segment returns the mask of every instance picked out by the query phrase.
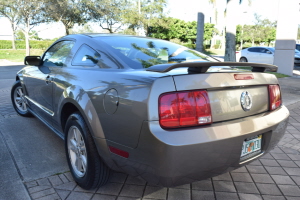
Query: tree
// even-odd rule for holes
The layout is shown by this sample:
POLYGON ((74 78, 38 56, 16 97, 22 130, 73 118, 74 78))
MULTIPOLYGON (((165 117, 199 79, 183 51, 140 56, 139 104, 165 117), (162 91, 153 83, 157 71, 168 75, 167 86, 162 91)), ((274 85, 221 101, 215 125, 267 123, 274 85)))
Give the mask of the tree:
MULTIPOLYGON (((15 32, 15 36, 17 40, 25 40, 25 35, 21 30, 18 30, 15 32)), ((30 39, 38 40, 42 40, 40 39, 42 38, 38 37, 38 33, 37 32, 33 30, 33 32, 32 30, 29 34, 30 39)))
POLYGON ((268 43, 268 47, 269 46, 271 41, 275 41, 276 37, 276 29, 277 23, 278 22, 274 21, 273 22, 268 19, 264 19, 262 20, 261 20, 259 24, 263 29, 262 34, 261 32, 262 36, 262 40, 267 43, 268 43))
POLYGON ((174 18, 169 17, 164 19, 164 26, 158 25, 150 26, 148 29, 148 36, 168 40, 176 38, 180 39, 181 42, 186 42, 195 43, 196 37, 196 31, 197 25, 195 21, 191 22, 186 22, 182 20, 174 18))
POLYGON ((138 29, 143 30, 146 36, 150 35, 149 34, 149 28, 154 25, 159 25, 163 27, 165 26, 165 14, 164 9, 166 6, 166 0, 137 0, 136 5, 133 5, 130 12, 125 16, 124 21, 125 19, 125 24, 128 24, 130 29, 131 29, 136 32, 138 29))
POLYGON ((205 23, 204 26, 204 40, 211 40, 213 36, 213 34, 217 32, 216 28, 215 30, 215 25, 210 23, 205 23))
POLYGON ((300 25, 298 25, 298 31, 297 36, 297 40, 300 40, 300 25))
POLYGON ((92 27, 90 26, 92 25, 86 24, 82 25, 84 26, 77 28, 75 31, 74 28, 70 31, 72 34, 87 33, 93 33, 94 31, 92 27))
POLYGON ((236 22, 235 24, 237 12, 240 1, 241 0, 227 0, 226 17, 226 32, 225 36, 226 40, 225 45, 225 54, 224 61, 231 61, 235 62, 236 60, 236 47, 235 49, 236 43, 235 44, 236 38, 236 22))
POLYGON ((44 8, 45 4, 44 1, 36 0, 14 0, 9 3, 5 4, 6 9, 10 9, 17 15, 16 19, 19 23, 15 25, 24 33, 25 37, 26 49, 26 56, 30 55, 30 47, 29 40, 30 38, 29 33, 33 27, 40 23, 48 21, 45 15, 44 14, 44 8))
POLYGON ((99 24, 101 28, 107 30, 111 33, 114 33, 118 31, 125 23, 125 16, 129 14, 131 12, 130 8, 131 8, 133 4, 131 2, 122 0, 101 0, 103 1, 95 0, 84 0, 83 3, 86 8, 89 19, 99 24))
POLYGON ((69 30, 74 27, 75 24, 83 25, 87 21, 86 16, 86 9, 85 11, 83 0, 43 0, 46 2, 47 8, 46 10, 47 14, 50 18, 52 20, 56 22, 62 22, 65 28, 65 34, 69 36, 69 30))
MULTIPOLYGON (((187 42, 193 44, 195 44, 196 40, 197 26, 197 22, 195 21, 190 22, 186 22, 183 20, 169 17, 163 19, 165 25, 163 26, 157 25, 149 27, 148 32, 148 36, 161 39, 170 40, 178 38, 181 42, 187 42)), ((214 24, 206 23, 204 25, 204 40, 211 40, 212 37, 215 31, 214 24)))
POLYGON ((269 47, 270 42, 275 40, 276 36, 276 21, 273 22, 268 19, 261 19, 261 16, 255 14, 255 25, 242 25, 244 26, 238 25, 237 28, 237 41, 241 41, 241 47, 242 45, 242 41, 248 41, 252 43, 253 47, 255 43, 260 44, 261 42, 265 42, 269 47))
MULTIPOLYGON (((48 21, 47 20, 46 15, 44 15, 44 1, 34 0, 0 0, 0 5, 1 15, 6 16, 10 21, 12 26, 13 34, 13 42, 15 39, 15 35, 16 27, 23 32, 25 36, 26 50, 26 56, 30 55, 30 43, 29 45, 30 36, 29 32, 33 29, 32 28, 40 23, 48 21)), ((15 48, 14 42, 13 44, 13 48, 15 48)))
POLYGON ((15 49, 16 49, 15 40, 15 32, 17 28, 17 24, 18 24, 20 19, 18 18, 17 7, 18 6, 14 0, 0 0, 0 17, 2 16, 8 19, 11 25, 12 35, 12 48, 15 49))

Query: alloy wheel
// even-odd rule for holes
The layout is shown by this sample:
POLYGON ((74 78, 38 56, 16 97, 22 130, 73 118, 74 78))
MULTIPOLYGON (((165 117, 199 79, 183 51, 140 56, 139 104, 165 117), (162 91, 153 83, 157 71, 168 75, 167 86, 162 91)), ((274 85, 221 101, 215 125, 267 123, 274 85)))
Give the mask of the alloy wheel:
POLYGON ((69 154, 69 158, 73 169, 75 173, 78 177, 82 177, 86 174, 87 168, 87 155, 85 143, 81 132, 76 126, 72 126, 69 128, 67 141, 69 154))
POLYGON ((14 94, 14 101, 17 108, 19 110, 22 112, 26 112, 27 110, 27 101, 24 94, 21 86, 19 86, 15 89, 14 94))

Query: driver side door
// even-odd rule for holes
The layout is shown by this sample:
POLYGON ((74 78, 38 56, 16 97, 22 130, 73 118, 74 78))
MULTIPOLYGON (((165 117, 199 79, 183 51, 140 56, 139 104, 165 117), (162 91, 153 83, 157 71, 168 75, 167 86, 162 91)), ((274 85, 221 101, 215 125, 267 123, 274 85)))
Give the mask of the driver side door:
POLYGON ((27 75, 25 78, 25 82, 28 95, 27 99, 28 99, 31 108, 34 112, 36 114, 50 125, 52 125, 53 121, 54 112, 53 103, 53 79, 55 75, 55 71, 57 68, 61 68, 65 66, 68 61, 70 52, 74 44, 74 41, 60 41, 47 50, 44 55, 42 59, 42 64, 37 67, 32 67, 27 71, 27 75))

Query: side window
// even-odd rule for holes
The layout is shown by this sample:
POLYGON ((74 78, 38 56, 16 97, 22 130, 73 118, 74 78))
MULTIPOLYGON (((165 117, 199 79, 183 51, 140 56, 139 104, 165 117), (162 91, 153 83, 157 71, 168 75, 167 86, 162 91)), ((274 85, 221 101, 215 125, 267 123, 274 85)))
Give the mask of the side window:
POLYGON ((68 60, 69 56, 71 50, 74 45, 74 42, 72 41, 62 41, 57 43, 53 46, 46 52, 44 57, 43 60, 43 64, 44 66, 53 67, 59 66, 62 67, 66 66, 66 61, 68 60))
POLYGON ((111 60, 105 53, 99 53, 87 45, 82 45, 77 52, 74 58, 73 57, 72 65, 75 66, 91 67, 108 68, 112 68, 116 69, 119 68, 116 63, 111 60))
POLYGON ((256 48, 249 48, 248 51, 251 52, 259 53, 260 51, 260 49, 255 47, 256 48))
POLYGON ((267 53, 268 49, 263 48, 259 48, 261 49, 261 53, 267 53))

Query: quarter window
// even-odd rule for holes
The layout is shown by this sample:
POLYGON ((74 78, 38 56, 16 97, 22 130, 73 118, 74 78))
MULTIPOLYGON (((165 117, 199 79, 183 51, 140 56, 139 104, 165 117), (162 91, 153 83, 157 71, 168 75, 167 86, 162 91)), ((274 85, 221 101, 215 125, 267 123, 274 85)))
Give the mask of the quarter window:
POLYGON ((72 41, 61 41, 52 46, 45 54, 44 58, 43 59, 43 64, 44 66, 53 67, 59 66, 62 67, 66 66, 66 64, 68 60, 70 57, 70 52, 73 46, 74 46, 74 42, 72 41))
POLYGON ((77 52, 72 62, 72 65, 75 66, 91 67, 106 68, 116 68, 114 69, 120 68, 104 53, 99 53, 90 47, 86 45, 82 45, 78 51, 77 52))
POLYGON ((76 54, 72 62, 72 65, 84 65, 84 66, 88 65, 92 65, 92 66, 96 65, 99 61, 101 56, 100 55, 100 54, 88 46, 86 45, 82 45, 76 54))

